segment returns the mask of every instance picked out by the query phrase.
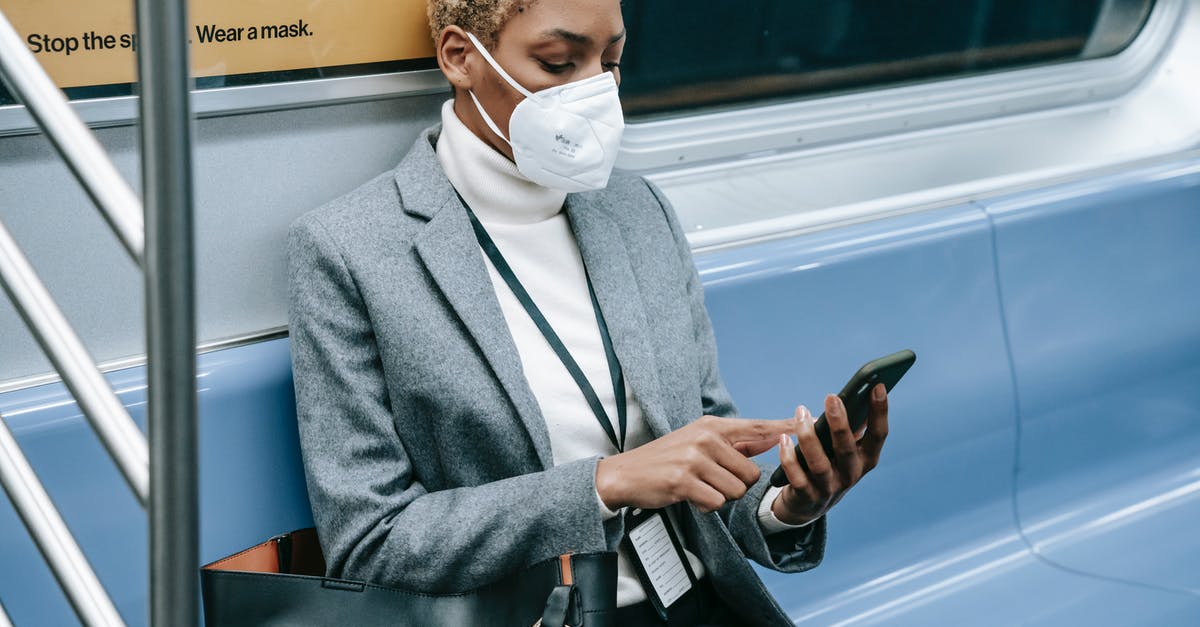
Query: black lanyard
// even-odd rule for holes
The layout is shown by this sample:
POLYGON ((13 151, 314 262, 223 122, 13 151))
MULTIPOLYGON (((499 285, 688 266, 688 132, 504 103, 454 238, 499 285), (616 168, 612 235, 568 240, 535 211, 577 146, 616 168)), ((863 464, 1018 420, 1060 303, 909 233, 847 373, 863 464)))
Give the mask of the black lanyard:
POLYGON ((616 401, 620 435, 619 439, 600 400, 578 364, 516 276, 488 233, 460 193, 459 198, 468 213, 479 245, 491 261, 497 272, 504 280, 577 384, 596 418, 618 451, 624 452, 627 428, 627 410, 623 374, 612 345, 611 338, 592 285, 585 268, 585 275, 602 342, 606 355, 616 401))

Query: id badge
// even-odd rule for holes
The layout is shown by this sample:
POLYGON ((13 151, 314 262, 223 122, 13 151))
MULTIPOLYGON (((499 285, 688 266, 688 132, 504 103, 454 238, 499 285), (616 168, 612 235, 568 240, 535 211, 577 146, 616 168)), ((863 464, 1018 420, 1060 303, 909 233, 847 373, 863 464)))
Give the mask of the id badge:
POLYGON ((667 620, 667 609, 694 586, 696 578, 682 546, 665 511, 661 509, 655 510, 630 509, 626 516, 626 540, 631 548, 630 555, 647 596, 661 618, 667 620))

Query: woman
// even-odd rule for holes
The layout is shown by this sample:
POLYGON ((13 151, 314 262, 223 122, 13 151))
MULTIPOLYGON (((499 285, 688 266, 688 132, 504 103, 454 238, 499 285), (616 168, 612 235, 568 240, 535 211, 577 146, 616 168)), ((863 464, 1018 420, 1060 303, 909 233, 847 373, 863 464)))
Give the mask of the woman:
POLYGON ((610 173, 623 122, 615 92, 625 32, 618 0, 431 0, 429 11, 441 69, 455 90, 439 125, 423 132, 396 170, 297 220, 289 234, 291 327, 301 441, 314 516, 331 575, 432 592, 466 590, 565 552, 619 550, 618 603, 624 623, 663 624, 653 602, 667 605, 671 623, 782 624, 789 622, 744 558, 790 573, 813 568, 822 558, 826 511, 876 463, 886 430, 886 400, 880 385, 866 434, 852 434, 836 396, 825 399, 839 453, 832 464, 813 435, 811 414, 801 407, 791 421, 740 420, 718 373, 714 340, 688 244, 664 196, 639 177, 610 173), (626 538, 634 509, 665 511, 697 581, 677 598, 665 598, 634 565, 637 555, 626 538), (766 474, 749 458, 778 445, 790 485, 768 490, 766 474), (789 435, 797 435, 810 471, 802 469, 789 435))

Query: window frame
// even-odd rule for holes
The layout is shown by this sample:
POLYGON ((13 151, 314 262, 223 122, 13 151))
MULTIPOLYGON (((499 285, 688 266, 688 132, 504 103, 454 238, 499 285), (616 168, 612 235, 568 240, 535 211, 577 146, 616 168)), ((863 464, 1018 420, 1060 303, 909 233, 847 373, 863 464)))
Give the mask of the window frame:
POLYGON ((1179 0, 1157 0, 1141 29, 1122 51, 1110 56, 995 71, 979 74, 797 98, 792 100, 697 110, 683 115, 665 114, 628 125, 618 167, 646 172, 750 154, 756 155, 863 141, 895 134, 931 129, 1082 104, 1095 104, 1115 100, 1135 88, 1163 55, 1179 24, 1186 3, 1179 0))
MULTIPOLYGON (((831 140, 791 146, 792 136, 780 136, 786 147, 739 153, 739 141, 760 146, 777 138, 768 135, 758 144, 732 118, 746 111, 713 112, 704 120, 664 119, 633 129, 635 143, 657 133, 658 151, 624 151, 618 166, 636 169, 658 185, 676 206, 694 254, 954 205, 969 204, 997 196, 1173 160, 1200 150, 1200 67, 1190 62, 1200 50, 1200 6, 1186 0, 1158 0, 1142 30, 1127 49, 1110 57, 897 88, 781 105, 777 108, 813 106, 829 116, 816 122, 836 122, 863 112, 850 110, 853 103, 876 109, 876 132, 865 132, 862 125, 828 129, 831 140)), ((813 121, 792 110, 797 125, 813 121)), ((783 115, 770 132, 782 133, 783 115)), ((765 118, 765 107, 754 111, 765 118)))
MULTIPOLYGON (((439 69, 428 69, 379 74, 192 90, 192 104, 194 116, 201 118, 322 106, 355 102, 383 100, 445 92, 450 88, 439 69)), ((71 101, 72 106, 87 125, 94 127, 107 127, 129 125, 137 122, 137 95, 71 101)), ((38 133, 38 127, 23 105, 0 106, 0 137, 38 133)))

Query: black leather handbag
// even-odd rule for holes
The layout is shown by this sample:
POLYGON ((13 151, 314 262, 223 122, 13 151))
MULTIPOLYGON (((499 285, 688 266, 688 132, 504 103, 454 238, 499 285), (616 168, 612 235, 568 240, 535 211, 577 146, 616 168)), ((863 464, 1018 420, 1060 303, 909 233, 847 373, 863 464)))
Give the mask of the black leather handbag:
POLYGON ((205 621, 209 627, 230 627, 276 625, 326 625, 407 627, 466 626, 615 627, 616 585, 616 552, 567 554, 545 561, 486 586, 458 594, 430 595, 354 581, 324 577, 325 564, 314 528, 309 528, 278 536, 249 549, 204 566, 201 571, 205 621))

